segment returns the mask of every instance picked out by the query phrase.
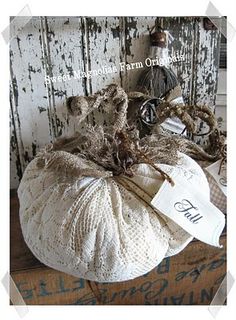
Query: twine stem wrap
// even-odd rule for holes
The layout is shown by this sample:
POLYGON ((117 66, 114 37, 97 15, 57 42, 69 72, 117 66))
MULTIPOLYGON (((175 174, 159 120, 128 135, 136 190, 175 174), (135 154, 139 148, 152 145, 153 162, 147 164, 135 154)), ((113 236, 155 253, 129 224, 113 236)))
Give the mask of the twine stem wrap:
MULTIPOLYGON (((167 118, 174 117, 178 117, 186 126, 189 132, 195 133, 196 129, 196 118, 199 118, 207 123, 209 127, 208 135, 216 128, 216 122, 213 112, 206 106, 184 106, 174 105, 164 101, 159 105, 156 111, 156 115, 157 121, 153 129, 153 135, 140 138, 138 129, 133 125, 128 125, 127 114, 129 98, 134 102, 143 99, 147 98, 147 96, 139 92, 127 94, 122 88, 117 85, 113 84, 93 95, 86 97, 77 96, 71 97, 67 100, 67 107, 70 114, 78 118, 78 124, 85 122, 88 115, 95 110, 103 110, 105 115, 108 113, 113 115, 113 121, 106 126, 90 125, 87 124, 87 130, 85 134, 77 133, 73 136, 69 138, 61 138, 54 142, 50 148, 46 148, 39 156, 39 166, 44 166, 48 169, 52 169, 61 172, 72 175, 81 176, 106 177, 113 175, 122 175, 133 176, 132 166, 135 164, 146 163, 150 165, 161 174, 162 178, 167 180, 173 185, 173 180, 155 164, 160 163, 172 165, 176 165, 179 158, 178 153, 182 152, 198 160, 214 160, 219 156, 219 152, 215 152, 211 155, 205 151, 197 144, 179 135, 172 135, 162 130, 161 125, 167 118), (88 168, 79 168, 76 156, 82 157, 87 160, 88 168)), ((215 149, 220 148, 220 141, 215 147, 215 149)))

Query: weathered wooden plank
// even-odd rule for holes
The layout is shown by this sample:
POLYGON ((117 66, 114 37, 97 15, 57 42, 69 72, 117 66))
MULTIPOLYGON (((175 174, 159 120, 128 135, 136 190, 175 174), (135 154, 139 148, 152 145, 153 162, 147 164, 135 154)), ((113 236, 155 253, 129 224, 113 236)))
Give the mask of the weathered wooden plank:
POLYGON ((195 70, 195 76, 196 74, 195 83, 195 94, 194 98, 196 104, 207 104, 212 108, 215 104, 216 95, 217 89, 218 78, 219 60, 220 38, 220 34, 219 30, 204 30, 202 23, 202 20, 197 24, 198 32, 198 37, 196 45, 195 70))
POLYGON ((49 98, 49 106, 51 110, 50 124, 51 132, 53 138, 63 135, 68 135, 72 134, 78 129, 76 119, 68 115, 66 107, 66 98, 73 95, 83 95, 87 93, 86 80, 84 77, 80 77, 81 73, 85 71, 85 64, 83 42, 85 36, 80 17, 47 17, 42 19, 42 23, 44 27, 47 68, 47 75, 55 79, 48 84, 49 98))
POLYGON ((48 99, 46 86, 44 82, 44 72, 45 74, 42 46, 40 21, 36 16, 28 23, 10 43, 10 59, 11 81, 13 90, 12 101, 12 113, 15 129, 22 171, 35 154, 39 148, 50 141, 50 135, 48 123, 48 114, 47 110, 48 104, 48 99))
MULTIPOLYGON (((197 36, 195 41, 196 45, 195 49, 196 51, 194 58, 193 77, 193 103, 200 105, 208 105, 214 112, 216 98, 218 78, 219 60, 220 38, 220 34, 219 30, 204 30, 202 20, 196 24, 197 32, 197 36)), ((195 136, 195 141, 203 145, 208 143, 208 140, 206 136, 200 137, 195 136)), ((208 127, 204 123, 199 123, 199 134, 205 133, 208 131, 208 127)))
POLYGON ((90 79, 90 92, 94 93, 99 90, 100 90, 105 86, 114 83, 120 84, 121 82, 119 71, 120 53, 120 44, 122 36, 122 31, 120 25, 120 21, 119 17, 90 17, 86 18, 88 43, 87 42, 88 48, 89 63, 88 66, 89 70, 98 70, 104 68, 102 75, 95 76, 90 79), (117 72, 113 72, 110 68, 114 68, 119 70, 117 72))
POLYGON ((175 73, 181 86, 183 96, 185 103, 191 103, 193 80, 192 76, 193 64, 194 41, 195 37, 195 26, 196 20, 195 18, 175 17, 163 17, 161 22, 164 29, 167 30, 174 39, 168 44, 169 54, 170 57, 174 57, 178 55, 184 55, 184 61, 177 61, 173 62, 170 66, 175 73))
MULTIPOLYGON (((10 187, 13 188, 17 188, 19 183, 19 181, 22 175, 21 165, 19 155, 18 145, 17 140, 15 126, 13 121, 12 108, 11 106, 10 115, 10 187)), ((10 87, 10 99, 12 99, 12 90, 10 87)))
MULTIPOLYGON (((131 64, 131 63, 142 62, 144 67, 144 63, 145 59, 149 57, 150 47, 149 30, 155 25, 155 21, 156 17, 125 17, 125 45, 126 63, 131 64)), ((125 88, 131 91, 137 89, 137 83, 138 79, 144 68, 135 68, 126 72, 126 83, 125 88)))
MULTIPOLYGON (((87 71, 91 71, 93 75, 89 80, 89 93, 94 93, 112 83, 121 84, 120 67, 119 63, 122 58, 122 50, 120 49, 123 39, 122 18, 116 17, 87 17, 85 20, 86 44, 88 61, 87 59, 87 71)), ((100 125, 108 124, 111 121, 112 115, 106 114, 99 110, 95 110, 88 118, 88 122, 100 125)))

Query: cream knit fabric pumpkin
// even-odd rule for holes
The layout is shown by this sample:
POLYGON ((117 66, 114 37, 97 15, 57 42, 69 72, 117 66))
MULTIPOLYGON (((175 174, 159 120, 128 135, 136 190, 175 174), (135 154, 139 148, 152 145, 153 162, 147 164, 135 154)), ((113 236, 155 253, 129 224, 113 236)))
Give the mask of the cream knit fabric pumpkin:
MULTIPOLYGON (((148 164, 138 164, 133 166, 134 177, 120 176, 104 178, 81 178, 73 182, 59 181, 56 173, 38 167, 36 163, 38 159, 34 159, 27 167, 18 190, 20 205, 20 220, 25 241, 35 256, 43 263, 53 268, 78 277, 100 282, 111 282, 129 280, 147 273, 161 262, 163 258, 173 255, 181 251, 192 239, 190 235, 164 215, 152 208, 150 202, 159 189, 163 182, 158 172, 148 164)), ((192 175, 192 182, 204 192, 209 197, 209 187, 205 176, 199 165, 188 156, 181 154, 181 158, 177 167, 192 175)), ((157 165, 163 170, 170 173, 173 167, 166 165, 157 165)), ((83 159, 76 156, 81 166, 87 167, 83 159)))

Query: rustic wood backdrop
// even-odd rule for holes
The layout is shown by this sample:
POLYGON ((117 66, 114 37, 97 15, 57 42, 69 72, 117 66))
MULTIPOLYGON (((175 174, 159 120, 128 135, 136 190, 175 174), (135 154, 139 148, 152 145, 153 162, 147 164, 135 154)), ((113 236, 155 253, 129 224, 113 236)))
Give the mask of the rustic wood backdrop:
POLYGON ((33 17, 10 43, 10 97, 11 107, 10 111, 11 127, 10 149, 11 153, 11 188, 17 187, 26 166, 41 147, 54 140, 57 136, 72 134, 76 129, 76 121, 68 115, 65 104, 66 98, 72 95, 88 95, 113 82, 120 84, 127 90, 135 90, 138 77, 142 69, 137 69, 125 72, 112 73, 91 78, 91 79, 74 80, 45 84, 45 76, 62 76, 79 70, 84 71, 98 69, 103 66, 118 65, 120 61, 128 63, 143 61, 149 56, 149 31, 156 21, 171 33, 175 40, 169 45, 170 55, 179 50, 185 57, 185 61, 172 64, 183 90, 184 99, 186 103, 207 104, 214 108, 216 95, 218 74, 220 36, 219 31, 206 31, 203 27, 202 19, 198 17, 108 17, 33 17))

